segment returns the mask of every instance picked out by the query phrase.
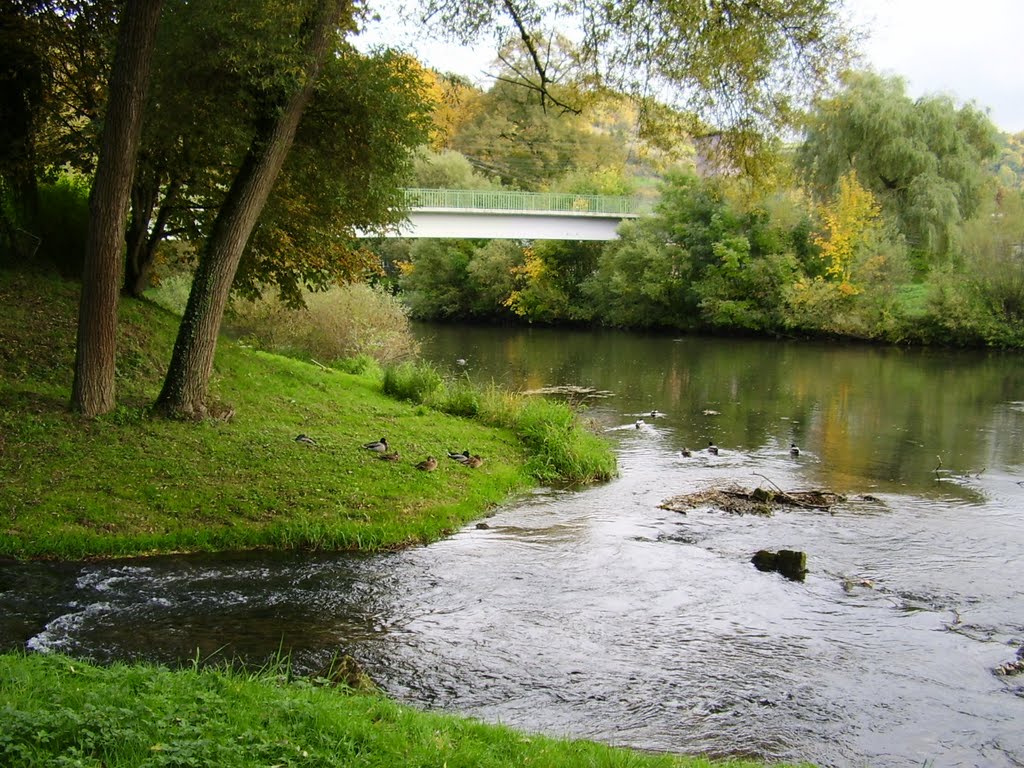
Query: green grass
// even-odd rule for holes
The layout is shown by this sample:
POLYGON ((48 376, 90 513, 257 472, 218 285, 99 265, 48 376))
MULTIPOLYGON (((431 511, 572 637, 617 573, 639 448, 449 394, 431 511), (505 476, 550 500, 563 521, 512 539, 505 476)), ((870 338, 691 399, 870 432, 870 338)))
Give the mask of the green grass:
POLYGON ((565 403, 508 392, 494 387, 480 388, 464 378, 444 379, 433 365, 422 363, 405 362, 385 369, 383 388, 386 393, 394 397, 427 405, 439 411, 453 415, 472 417, 492 426, 511 430, 528 450, 527 468, 533 477, 548 483, 586 483, 611 479, 616 470, 616 462, 605 441, 580 426, 577 414, 565 403))
MULTIPOLYGON (((381 373, 374 366, 354 375, 220 341, 211 388, 215 413, 234 412, 232 419, 187 423, 151 417, 147 410, 159 391, 177 328, 177 316, 148 302, 122 301, 118 348, 118 409, 104 417, 86 421, 68 411, 74 356, 77 285, 45 276, 0 272, 0 477, 0 556, 75 558, 170 552, 279 548, 380 550, 436 540, 539 481, 557 480, 548 463, 537 465, 537 435, 527 436, 508 421, 503 426, 452 416, 426 405, 397 400, 382 393, 381 373), (468 448, 486 459, 475 471, 445 459, 432 474, 414 469, 418 460, 468 448), (360 445, 385 435, 402 457, 398 463, 383 462, 360 445), (300 432, 315 438, 316 448, 294 442, 300 432)), ((598 441, 606 464, 615 465, 609 447, 559 415, 551 434, 564 442, 555 452, 571 451, 573 442, 598 441)))
POLYGON ((146 664, 100 667, 62 656, 9 654, 0 656, 0 764, 13 767, 90 766, 114 768, 133 766, 304 766, 360 768, 393 768, 397 766, 446 766, 450 768, 498 768, 503 766, 641 768, 697 768, 709 766, 756 766, 751 762, 712 762, 699 758, 644 754, 583 741, 570 741, 525 734, 463 718, 419 711, 378 696, 331 685, 327 679, 290 680, 285 667, 252 673, 196 667, 174 671, 146 664))

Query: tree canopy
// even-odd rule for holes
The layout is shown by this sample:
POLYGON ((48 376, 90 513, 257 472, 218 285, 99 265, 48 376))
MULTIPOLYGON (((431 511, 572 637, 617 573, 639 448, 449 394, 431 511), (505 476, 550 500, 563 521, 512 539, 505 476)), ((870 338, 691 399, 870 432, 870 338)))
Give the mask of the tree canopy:
POLYGON ((940 255, 950 253, 958 227, 975 213, 982 200, 987 176, 987 161, 996 155, 995 130, 987 116, 971 104, 958 108, 948 96, 927 96, 915 100, 906 95, 903 80, 867 72, 851 72, 844 75, 842 91, 817 102, 807 118, 804 139, 797 152, 797 162, 807 180, 822 199, 833 195, 848 172, 855 171, 859 181, 876 197, 885 212, 896 219, 909 244, 918 250, 940 255))
POLYGON ((793 120, 797 109, 848 66, 853 40, 842 16, 840 0, 764 0, 755 3, 730 0, 685 0, 681 2, 639 2, 591 3, 584 0, 425 0, 425 16, 461 40, 472 40, 489 31, 501 45, 511 39, 520 40, 532 65, 529 85, 553 106, 567 102, 552 91, 561 85, 590 90, 604 88, 642 98, 652 97, 688 115, 690 134, 713 139, 712 147, 727 151, 737 165, 757 147, 761 136, 773 134, 793 120), (579 30, 571 45, 551 46, 567 30, 579 30))

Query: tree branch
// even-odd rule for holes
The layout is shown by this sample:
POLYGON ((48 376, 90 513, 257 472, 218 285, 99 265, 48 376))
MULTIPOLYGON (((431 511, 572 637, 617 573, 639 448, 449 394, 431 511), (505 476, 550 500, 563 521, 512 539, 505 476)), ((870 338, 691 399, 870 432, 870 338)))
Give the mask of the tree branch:
MULTIPOLYGON (((548 87, 554 83, 548 77, 546 63, 543 62, 532 37, 526 28, 525 23, 519 10, 511 0, 503 0, 503 5, 520 33, 520 37, 533 64, 535 70, 540 79, 539 85, 524 76, 514 67, 510 67, 523 78, 523 82, 517 82, 502 78, 497 78, 506 82, 515 82, 539 93, 541 108, 546 111, 548 101, 566 112, 574 114, 581 114, 582 110, 567 104, 552 95, 548 87)), ((502 56, 502 60, 506 65, 510 64, 502 56)))

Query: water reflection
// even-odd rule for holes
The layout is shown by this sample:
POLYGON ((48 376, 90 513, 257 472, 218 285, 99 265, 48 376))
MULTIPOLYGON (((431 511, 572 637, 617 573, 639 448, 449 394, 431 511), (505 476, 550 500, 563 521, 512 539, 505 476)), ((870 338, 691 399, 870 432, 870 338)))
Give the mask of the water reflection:
POLYGON ((593 402, 591 415, 607 427, 621 426, 623 414, 642 416, 655 409, 664 414, 646 426, 665 434, 668 450, 702 447, 710 440, 737 452, 782 451, 795 441, 801 448, 809 477, 818 485, 846 492, 870 488, 972 498, 970 483, 943 483, 948 478, 966 478, 988 471, 1019 472, 1024 456, 1024 407, 1019 406, 1024 374, 1019 355, 722 339, 682 338, 614 332, 421 326, 425 354, 443 366, 463 357, 468 364, 456 368, 481 381, 497 380, 516 389, 563 385, 579 385, 615 392, 614 398, 593 402))

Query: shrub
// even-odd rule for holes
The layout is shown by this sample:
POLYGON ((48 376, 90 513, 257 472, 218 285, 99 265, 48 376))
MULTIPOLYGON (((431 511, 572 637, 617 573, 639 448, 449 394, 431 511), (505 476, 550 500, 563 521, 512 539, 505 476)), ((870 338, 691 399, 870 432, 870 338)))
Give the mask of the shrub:
POLYGON ((441 389, 443 382, 441 374, 431 364, 406 362, 399 365, 387 367, 384 372, 383 389, 384 393, 392 397, 417 403, 426 403, 429 397, 441 389))
POLYGON ((64 277, 80 278, 83 268, 89 216, 89 189, 87 180, 76 176, 65 175, 58 178, 55 182, 40 185, 37 219, 35 228, 39 241, 37 257, 57 268, 64 277))
POLYGON ((364 284, 353 284, 320 293, 310 293, 305 296, 306 308, 297 310, 289 308, 276 297, 267 296, 254 302, 234 301, 226 320, 226 330, 264 350, 299 358, 311 358, 326 364, 333 364, 347 358, 367 357, 386 364, 418 353, 418 345, 411 331, 408 316, 399 301, 392 295, 364 284))
POLYGON ((463 377, 445 382, 443 387, 438 391, 432 404, 440 411, 454 415, 466 417, 474 417, 479 414, 481 405, 481 395, 480 390, 463 377))

